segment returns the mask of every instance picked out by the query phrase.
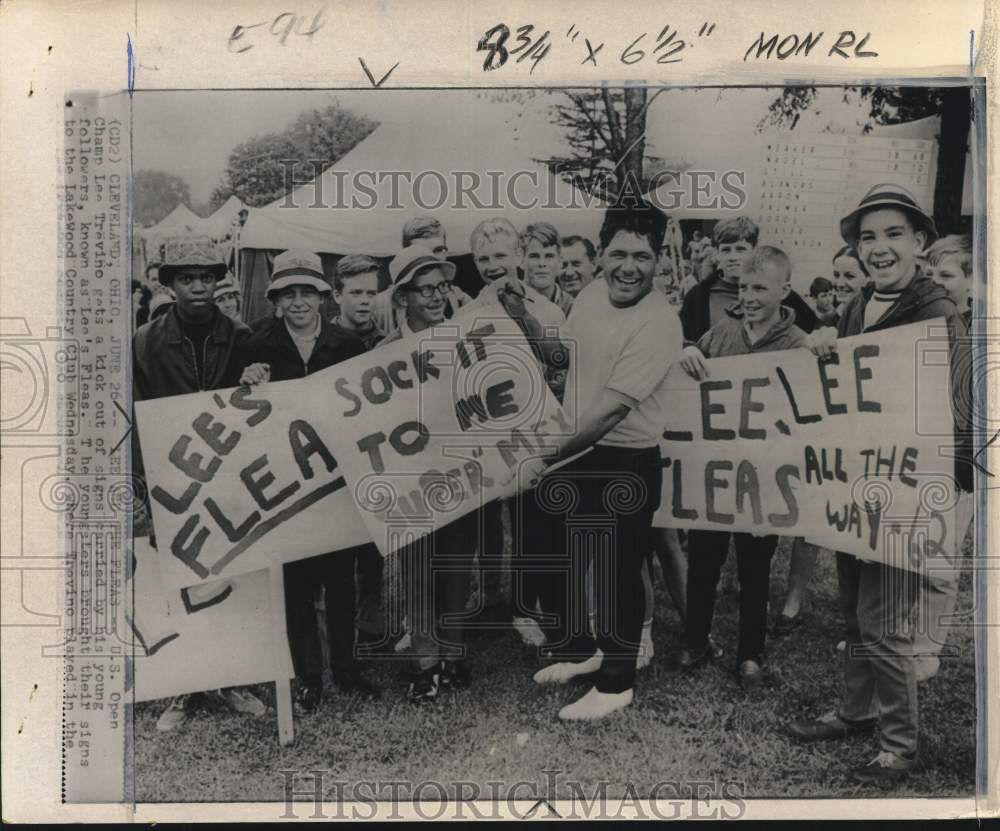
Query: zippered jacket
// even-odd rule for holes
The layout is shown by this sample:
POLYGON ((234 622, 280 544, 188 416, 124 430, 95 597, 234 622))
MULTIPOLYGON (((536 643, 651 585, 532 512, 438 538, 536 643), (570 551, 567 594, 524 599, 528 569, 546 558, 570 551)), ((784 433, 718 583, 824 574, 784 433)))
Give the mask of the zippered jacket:
MULTIPOLYGON (((865 308, 874 293, 874 285, 868 285, 850 301, 843 311, 837 328, 839 338, 860 334, 864 331, 874 332, 924 320, 943 318, 946 324, 949 341, 951 403, 954 420, 954 445, 941 451, 954 455, 956 479, 960 489, 971 492, 973 488, 973 447, 972 436, 973 380, 972 345, 966 320, 946 291, 918 270, 916 276, 902 291, 896 302, 871 327, 864 328, 865 308)), ((929 405, 918 398, 914 400, 916 407, 929 405)))
POLYGON ((273 323, 253 334, 241 347, 244 366, 256 362, 267 363, 270 367, 270 381, 282 381, 300 378, 365 353, 365 344, 360 337, 344 337, 339 329, 327 320, 322 320, 320 332, 307 362, 303 360, 283 320, 275 319, 273 323))
MULTIPOLYGON (((685 296, 679 313, 683 327, 685 343, 696 343, 711 326, 710 317, 710 299, 713 287, 721 281, 721 272, 718 271, 693 287, 685 296)), ((795 312, 795 324, 804 332, 808 334, 819 325, 814 310, 792 289, 781 304, 791 309, 795 312)))
MULTIPOLYGON (((203 368, 200 374, 194 344, 182 331, 175 304, 167 313, 139 328, 134 335, 132 347, 133 367, 133 402, 237 386, 242 369, 241 348, 250 334, 250 328, 241 322, 236 322, 217 310, 212 328, 203 345, 203 368)), ((131 463, 138 509, 140 502, 146 509, 144 514, 148 519, 148 484, 144 484, 145 470, 137 428, 131 431, 132 456, 131 463)), ((148 525, 140 524, 132 528, 136 536, 144 536, 152 530, 148 525)))
POLYGON ((217 311, 213 326, 203 345, 203 370, 200 378, 194 344, 183 334, 175 306, 164 315, 140 327, 133 339, 133 398, 137 401, 237 386, 242 367, 239 357, 240 347, 250 334, 250 328, 217 311))
POLYGON ((779 308, 779 318, 767 333, 755 342, 751 342, 743 320, 743 314, 738 304, 734 304, 731 308, 726 310, 726 316, 712 327, 701 337, 696 345, 706 358, 713 358, 792 349, 807 346, 807 336, 796 324, 796 313, 786 305, 779 308))

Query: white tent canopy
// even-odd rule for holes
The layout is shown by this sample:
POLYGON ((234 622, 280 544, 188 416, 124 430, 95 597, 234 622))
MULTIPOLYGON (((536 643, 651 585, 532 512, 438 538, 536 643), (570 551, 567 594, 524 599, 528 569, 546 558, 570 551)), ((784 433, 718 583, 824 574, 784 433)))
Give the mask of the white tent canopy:
POLYGON ((224 204, 217 209, 212 215, 201 221, 201 232, 216 240, 224 239, 232 230, 234 224, 237 220, 239 213, 245 206, 236 195, 231 195, 224 204))
POLYGON ((323 253, 389 256, 400 250, 402 225, 416 216, 434 216, 445 226, 450 254, 468 253, 470 233, 481 220, 497 216, 507 217, 518 229, 531 222, 549 221, 564 235, 580 234, 595 240, 603 217, 603 205, 551 173, 536 160, 560 151, 552 141, 548 123, 519 124, 520 113, 513 107, 473 99, 468 108, 447 107, 421 106, 381 125, 349 153, 312 182, 268 206, 252 211, 241 234, 241 247, 263 249, 304 248, 323 253))
POLYGON ((205 221, 197 215, 183 203, 179 203, 164 219, 154 225, 139 231, 140 235, 149 243, 155 243, 172 236, 191 235, 204 233, 202 229, 205 221))

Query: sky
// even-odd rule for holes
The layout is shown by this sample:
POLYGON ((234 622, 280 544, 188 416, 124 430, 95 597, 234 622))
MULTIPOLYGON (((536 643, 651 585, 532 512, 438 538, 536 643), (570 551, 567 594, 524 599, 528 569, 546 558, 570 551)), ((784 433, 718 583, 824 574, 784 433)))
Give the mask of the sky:
MULTIPOLYGON (((335 103, 385 123, 406 122, 419 114, 426 123, 429 112, 438 116, 429 120, 443 129, 462 129, 461 119, 478 117, 490 104, 463 90, 251 91, 195 91, 161 92, 137 90, 133 98, 134 170, 162 170, 182 177, 189 185, 194 203, 206 203, 221 177, 233 147, 255 136, 282 131, 304 112, 335 103)), ((733 88, 724 90, 669 89, 657 97, 650 108, 647 125, 648 152, 676 162, 685 161, 696 166, 726 163, 742 148, 764 140, 755 128, 777 93, 777 89, 733 88)), ((556 94, 544 92, 521 104, 508 105, 512 120, 529 129, 522 131, 538 144, 537 157, 559 154, 559 132, 547 125, 547 108, 556 94)), ((819 115, 805 114, 795 131, 831 129, 859 133, 865 111, 857 105, 844 104, 839 90, 820 90, 818 101, 819 115)))

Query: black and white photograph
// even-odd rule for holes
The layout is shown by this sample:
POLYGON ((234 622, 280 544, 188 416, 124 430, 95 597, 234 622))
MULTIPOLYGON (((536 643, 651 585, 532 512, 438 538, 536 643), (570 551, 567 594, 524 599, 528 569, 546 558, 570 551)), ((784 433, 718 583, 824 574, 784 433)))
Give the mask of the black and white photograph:
POLYGON ((480 815, 525 802, 539 819, 568 799, 580 818, 614 816, 610 801, 658 806, 650 820, 690 814, 699 800, 711 800, 718 816, 740 818, 754 799, 972 798, 979 790, 983 656, 976 628, 987 577, 977 565, 987 520, 974 499, 990 475, 976 455, 984 440, 985 219, 974 195, 986 179, 975 119, 985 117, 985 88, 965 81, 938 85, 636 86, 286 90, 136 90, 131 99, 131 535, 127 544, 132 786, 137 803, 277 802, 286 817, 370 817, 373 803, 407 803, 426 819, 474 802, 480 815))

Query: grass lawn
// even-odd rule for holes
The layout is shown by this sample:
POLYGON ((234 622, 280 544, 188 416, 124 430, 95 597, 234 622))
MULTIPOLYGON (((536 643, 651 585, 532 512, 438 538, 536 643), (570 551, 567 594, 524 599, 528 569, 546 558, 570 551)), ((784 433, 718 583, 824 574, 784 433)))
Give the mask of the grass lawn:
MULTIPOLYGON (((137 801, 284 801, 282 770, 325 769, 326 781, 474 782, 487 799, 491 782, 535 781, 544 795, 548 770, 559 770, 554 798, 570 798, 569 781, 579 782, 587 796, 603 781, 609 797, 622 797, 629 782, 641 798, 655 783, 730 782, 748 798, 885 796, 887 792, 850 784, 845 774, 851 766, 869 762, 877 750, 873 737, 805 746, 785 736, 781 725, 790 718, 822 714, 837 702, 841 683, 841 659, 833 647, 841 635, 834 558, 822 557, 813 580, 808 623, 786 638, 769 640, 769 681, 751 696, 740 691, 734 676, 737 600, 733 557, 727 564, 717 608, 714 638, 728 650, 724 660, 684 677, 665 673, 666 654, 679 643, 680 624, 657 577, 654 660, 638 677, 634 705, 600 723, 567 725, 556 719, 559 708, 587 690, 585 683, 559 688, 537 688, 530 679, 539 663, 512 631, 470 640, 473 688, 444 694, 433 705, 413 706, 403 701, 407 665, 395 660, 369 666, 367 673, 385 691, 380 702, 330 692, 318 712, 297 720, 295 745, 280 748, 273 711, 259 721, 214 708, 200 710, 185 726, 169 734, 157 733, 154 725, 164 702, 143 703, 135 708, 135 772, 137 801)), ((959 650, 954 657, 942 657, 940 674, 920 688, 921 754, 916 771, 892 796, 967 796, 973 792, 975 767, 975 675, 972 631, 965 617, 948 642, 959 650)), ((771 610, 780 610, 788 565, 787 547, 783 544, 772 568, 771 610)), ((963 574, 958 611, 973 607, 969 569, 963 574)), ((273 707, 273 685, 260 685, 255 691, 273 707)))

